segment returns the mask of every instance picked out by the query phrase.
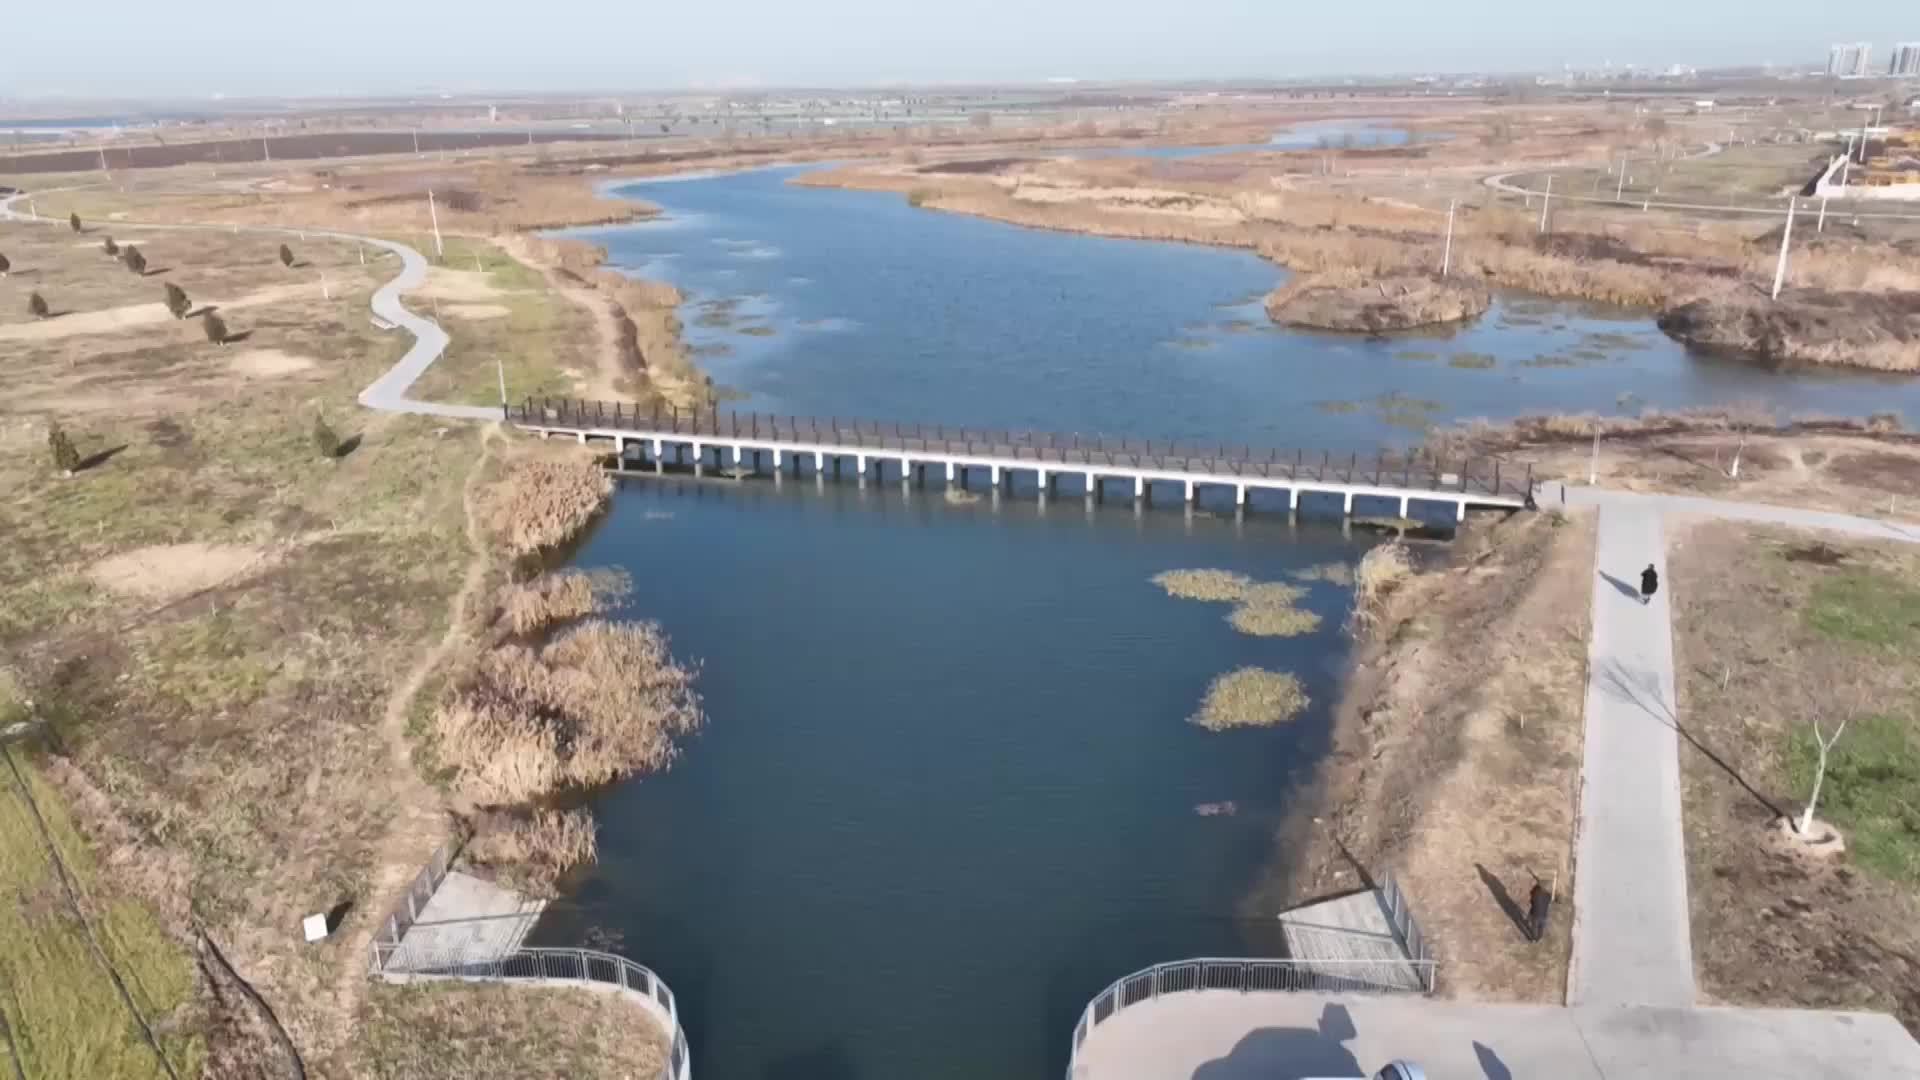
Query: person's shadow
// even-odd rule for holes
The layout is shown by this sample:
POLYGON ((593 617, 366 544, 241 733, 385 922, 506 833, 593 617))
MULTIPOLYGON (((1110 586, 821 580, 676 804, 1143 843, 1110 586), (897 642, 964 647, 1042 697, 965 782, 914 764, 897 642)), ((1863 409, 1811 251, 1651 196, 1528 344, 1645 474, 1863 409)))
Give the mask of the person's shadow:
POLYGON ((1365 1075, 1353 1053, 1343 1044, 1358 1035, 1346 1006, 1331 1003, 1324 1007, 1316 1029, 1294 1028, 1260 1028, 1244 1036, 1225 1057, 1203 1063, 1192 1075, 1193 1080, 1304 1080, 1311 1077, 1361 1077, 1365 1075))
POLYGON ((1642 597, 1638 586, 1614 577, 1604 571, 1599 571, 1599 575, 1624 595, 1637 602, 1641 601, 1642 597))
POLYGON ((1477 1059, 1486 1080, 1513 1080, 1512 1072, 1494 1051, 1483 1043, 1474 1040, 1472 1044, 1477 1059))

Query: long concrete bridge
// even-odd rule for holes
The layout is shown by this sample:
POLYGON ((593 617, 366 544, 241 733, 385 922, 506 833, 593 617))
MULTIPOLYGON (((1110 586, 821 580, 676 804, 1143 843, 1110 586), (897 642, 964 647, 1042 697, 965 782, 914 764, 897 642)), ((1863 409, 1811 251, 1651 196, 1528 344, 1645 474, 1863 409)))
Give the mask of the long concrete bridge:
POLYGON ((1533 488, 1532 466, 1490 457, 1447 459, 1422 451, 1342 455, 1261 449, 1245 446, 975 429, 655 407, 555 398, 532 398, 504 409, 507 422, 534 433, 610 443, 623 461, 638 457, 661 472, 671 465, 754 473, 769 465, 775 478, 810 466, 815 477, 850 465, 862 481, 927 482, 929 469, 938 470, 947 486, 966 485, 970 472, 985 472, 996 489, 1013 488, 1016 476, 1032 476, 1037 494, 1059 493, 1062 476, 1076 479, 1082 496, 1101 499, 1110 485, 1120 482, 1135 501, 1150 502, 1155 485, 1174 486, 1190 504, 1208 487, 1230 492, 1235 507, 1245 508, 1256 491, 1283 495, 1291 511, 1306 494, 1338 497, 1345 514, 1355 513, 1357 499, 1387 500, 1406 518, 1415 502, 1446 505, 1462 520, 1470 508, 1523 508, 1533 488))

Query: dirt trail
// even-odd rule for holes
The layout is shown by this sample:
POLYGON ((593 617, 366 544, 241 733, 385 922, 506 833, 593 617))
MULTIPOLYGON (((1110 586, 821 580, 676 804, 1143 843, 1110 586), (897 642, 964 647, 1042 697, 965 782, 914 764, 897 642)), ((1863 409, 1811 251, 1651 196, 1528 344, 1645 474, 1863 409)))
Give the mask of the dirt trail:
POLYGON ((600 342, 595 370, 582 379, 581 393, 590 400, 631 401, 631 397, 616 389, 622 373, 621 346, 622 336, 611 298, 588 286, 564 280, 553 266, 538 258, 519 236, 498 238, 497 242, 511 257, 536 270, 554 292, 591 314, 600 342))
POLYGON ((464 480, 465 527, 470 556, 459 588, 450 602, 447 628, 438 642, 418 660, 389 695, 382 718, 380 732, 388 744, 393 766, 386 801, 395 808, 393 824, 373 857, 374 877, 356 928, 347 942, 346 959, 339 973, 328 1030, 334 1034, 333 1049, 347 1045, 353 1019, 359 1012, 368 979, 367 964, 374 935, 394 901, 448 831, 443 798, 421 778, 414 766, 407 727, 414 701, 428 680, 463 639, 471 609, 484 584, 491 559, 487 553, 475 491, 490 460, 499 425, 482 428, 481 451, 464 480))

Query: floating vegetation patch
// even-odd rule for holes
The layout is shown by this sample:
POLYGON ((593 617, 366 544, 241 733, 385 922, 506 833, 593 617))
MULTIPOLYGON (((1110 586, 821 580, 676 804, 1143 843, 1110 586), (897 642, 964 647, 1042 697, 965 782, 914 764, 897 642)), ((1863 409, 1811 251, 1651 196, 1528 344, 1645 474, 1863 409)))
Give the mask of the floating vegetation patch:
POLYGON ((1445 407, 1441 402, 1428 399, 1416 398, 1394 391, 1382 395, 1374 401, 1379 418, 1387 425, 1417 431, 1423 431, 1430 427, 1433 417, 1445 407))
POLYGON ((1520 366, 1530 368, 1571 368, 1578 365, 1572 357, 1557 354, 1542 354, 1521 362, 1520 366))
POLYGON ((1497 358, 1490 354, 1471 352, 1453 353, 1448 360, 1449 366, 1454 368, 1479 370, 1492 368, 1496 366, 1497 358))
POLYGON ((775 329, 769 325, 757 324, 738 328, 737 332, 743 335, 755 337, 772 337, 775 333, 775 329))
POLYGON ((1238 602, 1256 582, 1244 574, 1220 569, 1179 569, 1166 571, 1154 576, 1151 580, 1171 596, 1177 598, 1211 602, 1238 602))
POLYGON ((1216 343, 1206 339, 1190 337, 1181 337, 1165 343, 1168 347, 1190 351, 1202 351, 1216 348, 1216 343))
POLYGON ((1358 401, 1345 401, 1336 400, 1315 402, 1314 406, 1319 412, 1338 415, 1345 415, 1359 412, 1363 408, 1363 403, 1358 401))
POLYGON ((1262 637, 1297 637, 1314 632, 1321 624, 1321 617, 1316 613, 1288 605, 1243 603, 1227 616, 1229 623, 1240 633, 1262 637))
POLYGON ((1310 701, 1298 678, 1292 674, 1251 667, 1244 667, 1216 678, 1210 685, 1198 712, 1189 721, 1213 732, 1239 728, 1276 726, 1292 719, 1307 708, 1310 701))
POLYGON ((944 493, 944 501, 950 505, 972 505, 978 503, 982 500, 980 495, 958 488, 947 488, 944 493))
POLYGON ((1437 359, 1439 354, 1433 351, 1408 349, 1396 351, 1392 355, 1394 359, 1406 361, 1432 361, 1437 359))
POLYGON ((1258 324, 1250 320, 1242 319, 1231 319, 1221 324, 1221 329, 1230 333, 1245 333, 1250 332, 1258 328, 1258 324))

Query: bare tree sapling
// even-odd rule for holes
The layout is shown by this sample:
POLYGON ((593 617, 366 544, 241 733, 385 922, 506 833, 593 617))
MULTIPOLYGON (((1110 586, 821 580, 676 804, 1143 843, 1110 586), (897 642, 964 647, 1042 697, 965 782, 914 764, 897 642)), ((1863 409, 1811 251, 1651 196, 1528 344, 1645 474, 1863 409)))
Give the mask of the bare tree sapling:
POLYGON ((203 330, 207 340, 217 345, 224 345, 228 339, 228 328, 219 315, 210 312, 202 317, 203 330))
POLYGON ((278 250, 278 257, 283 267, 292 268, 294 261, 294 256, 289 246, 283 243, 278 250))
POLYGON ((37 319, 49 318, 50 310, 46 300, 36 291, 30 294, 27 305, 30 315, 37 319))
POLYGON ((176 284, 169 282, 164 285, 165 303, 169 311, 175 319, 183 319, 192 308, 191 300, 181 287, 176 284))

